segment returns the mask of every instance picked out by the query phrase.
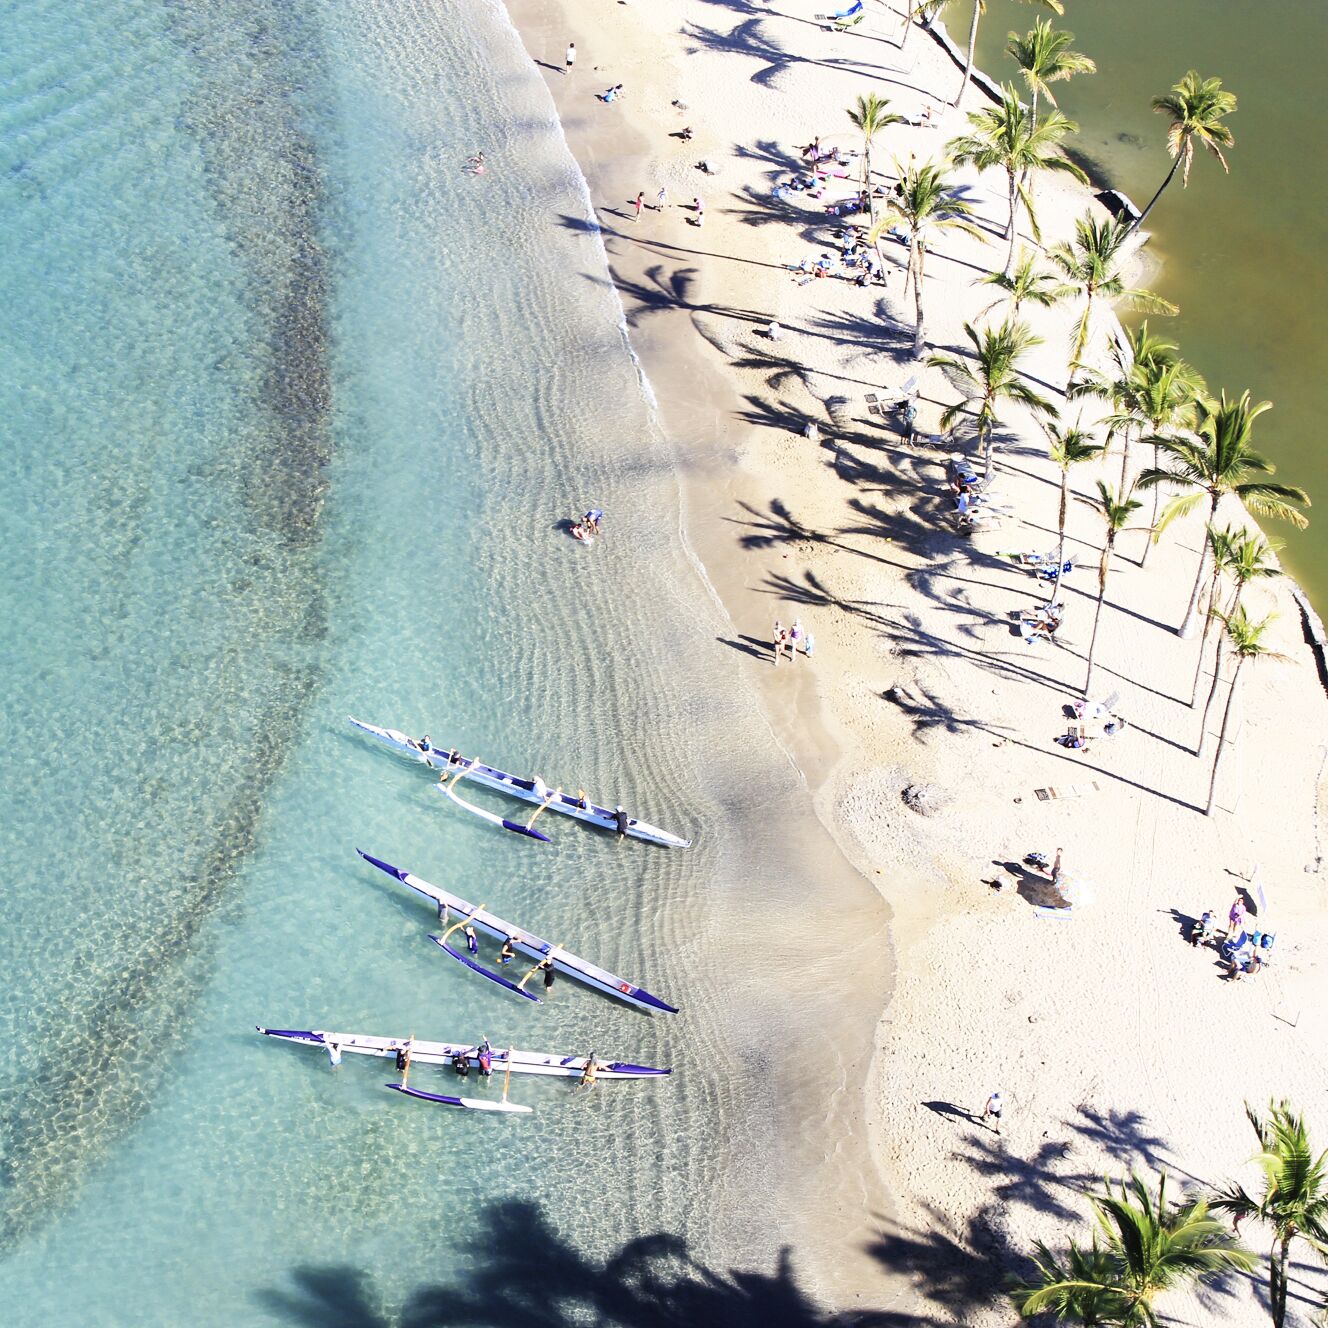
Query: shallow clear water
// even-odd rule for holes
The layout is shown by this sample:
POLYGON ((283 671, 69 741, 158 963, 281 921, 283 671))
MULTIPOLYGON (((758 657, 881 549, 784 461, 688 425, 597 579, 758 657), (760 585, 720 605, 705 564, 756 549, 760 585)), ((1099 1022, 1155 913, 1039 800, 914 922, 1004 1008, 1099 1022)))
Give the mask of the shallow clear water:
MULTIPOLYGON (((1144 207, 1171 165, 1165 149, 1166 120, 1149 107, 1190 69, 1219 78, 1240 100, 1229 122, 1237 143, 1228 154, 1229 174, 1206 151, 1197 154, 1187 189, 1175 180, 1149 218, 1150 246, 1165 264, 1155 285, 1182 308, 1178 318, 1154 320, 1206 377, 1211 387, 1271 400, 1276 408, 1257 423, 1256 445, 1278 464, 1279 478, 1307 489, 1320 503, 1328 502, 1328 456, 1319 442, 1328 396, 1322 367, 1328 355, 1328 327, 1320 313, 1328 299, 1328 273, 1323 244, 1328 203, 1328 181, 1317 165, 1317 151, 1328 117, 1322 62, 1328 43, 1328 7, 1289 0, 1215 6, 1195 0, 1113 0, 1112 4, 1071 3, 1057 24, 1076 34, 1076 47, 1095 58, 1099 73, 1056 85, 1060 106, 1082 126, 1076 145, 1102 167, 1100 174, 1144 207)), ((1321 609, 1328 601, 1328 522, 1316 511, 1305 533, 1268 521, 1268 533, 1287 541, 1285 560, 1321 609)), ((1027 31, 1033 12, 1018 4, 991 5, 981 31, 979 63, 999 79, 1010 78, 1014 65, 1002 55, 1008 30, 1027 31)))
POLYGON ((880 953, 840 974, 789 925, 839 881, 792 767, 741 690, 720 620, 682 547, 671 458, 654 425, 576 174, 539 85, 497 5, 123 2, 12 8, 2 76, 3 401, 6 420, 0 678, 6 903, 0 934, 0 1290, 7 1322, 164 1325, 430 1321, 500 1281, 557 1284, 572 1323, 598 1264, 638 1237, 666 1237, 655 1256, 761 1264, 797 1238, 807 1170, 794 1164, 815 1093, 791 1100, 789 1069, 864 980, 882 984, 880 953), (465 1039, 674 1064, 671 1080, 572 1094, 565 1083, 517 1082, 533 1117, 489 1118, 397 1100, 379 1063, 344 1064, 257 1038, 254 1023, 465 1039), (558 823, 547 849, 501 834, 446 805, 424 772, 353 734, 346 714, 417 730, 503 765, 612 799, 698 839, 691 853, 669 853, 558 823), (677 1020, 651 1019, 562 982, 545 1007, 526 1006, 470 976, 430 945, 428 908, 354 857, 357 845, 481 901, 683 1006, 677 1020), (609 538, 584 550, 557 523, 592 501, 608 509, 609 538), (493 167, 480 179, 460 167, 480 147, 493 167))

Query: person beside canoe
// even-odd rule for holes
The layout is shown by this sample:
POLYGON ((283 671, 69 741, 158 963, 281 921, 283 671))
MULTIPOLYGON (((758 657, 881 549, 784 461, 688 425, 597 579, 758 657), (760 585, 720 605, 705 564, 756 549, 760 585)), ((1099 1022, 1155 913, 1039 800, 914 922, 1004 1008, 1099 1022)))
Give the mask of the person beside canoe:
POLYGON ((586 1062, 577 1087, 592 1087, 596 1081, 598 1070, 594 1051, 592 1051, 586 1062))
POLYGON ((505 965, 510 964, 515 957, 516 952, 514 948, 515 937, 509 935, 505 939, 499 953, 499 961, 500 965, 505 965))
POLYGON ((629 818, 622 805, 616 805, 613 813, 618 837, 620 840, 626 835, 629 827, 629 818))

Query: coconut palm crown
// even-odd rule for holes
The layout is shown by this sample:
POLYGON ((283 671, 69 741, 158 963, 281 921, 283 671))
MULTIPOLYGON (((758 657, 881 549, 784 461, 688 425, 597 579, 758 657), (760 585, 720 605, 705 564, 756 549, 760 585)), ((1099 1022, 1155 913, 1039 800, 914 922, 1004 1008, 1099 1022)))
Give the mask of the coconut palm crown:
POLYGON ((1167 140, 1168 151, 1173 160, 1168 174, 1134 225, 1141 226, 1178 171, 1182 169, 1182 186, 1186 187, 1197 144, 1203 146, 1216 157, 1225 171, 1230 171, 1223 150, 1234 146, 1234 137, 1223 119, 1237 110, 1236 95, 1221 88, 1221 78, 1202 79, 1196 71, 1191 70, 1166 94, 1152 98, 1152 108, 1170 118, 1167 140))
MULTIPOLYGON (((1208 502, 1207 520, 1212 521, 1223 496, 1234 495, 1255 515, 1279 518, 1303 529, 1309 520, 1299 508, 1311 505, 1309 496, 1301 489, 1264 478, 1275 472, 1275 465, 1252 448, 1253 422, 1272 406, 1270 402, 1252 403, 1248 390, 1233 400, 1223 392, 1218 399, 1196 401, 1194 435, 1152 439, 1163 456, 1163 467, 1146 469, 1136 481, 1142 489, 1162 483, 1183 490, 1165 505, 1154 533, 1154 539, 1172 522, 1208 502)), ((1192 634, 1209 549, 1205 542, 1186 614, 1178 633, 1184 637, 1192 634)))
POLYGON ((1005 84, 1000 105, 968 114, 971 131, 950 141, 946 150, 957 164, 973 164, 978 170, 999 169, 1006 174, 1008 194, 1007 234, 1009 246, 1004 268, 1007 272, 1013 261, 1017 232, 1017 209, 1022 203, 1035 239, 1041 238, 1032 196, 1031 175, 1040 171, 1066 173, 1085 183, 1088 179, 1080 167, 1059 152, 1059 144, 1078 127, 1058 110, 1033 123, 1013 86, 1005 84))

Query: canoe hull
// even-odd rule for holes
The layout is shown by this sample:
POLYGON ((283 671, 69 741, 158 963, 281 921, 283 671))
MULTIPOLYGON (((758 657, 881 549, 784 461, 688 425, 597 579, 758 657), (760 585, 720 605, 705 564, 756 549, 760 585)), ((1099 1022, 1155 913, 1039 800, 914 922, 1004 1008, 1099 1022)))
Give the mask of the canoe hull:
MULTIPOLYGON (((461 765, 451 759, 451 752, 431 747, 428 753, 423 752, 402 732, 361 721, 351 716, 350 721, 353 725, 414 760, 441 771, 458 771, 461 765)), ((473 762, 462 781, 483 786, 538 806, 546 800, 530 786, 534 782, 522 779, 479 762, 473 762)), ((616 833, 616 819, 613 810, 592 804, 582 808, 571 794, 561 793, 548 803, 549 811, 616 833)), ((692 841, 630 817, 626 833, 628 837, 669 847, 687 848, 692 841)), ((506 828, 526 829, 515 825, 506 828)))

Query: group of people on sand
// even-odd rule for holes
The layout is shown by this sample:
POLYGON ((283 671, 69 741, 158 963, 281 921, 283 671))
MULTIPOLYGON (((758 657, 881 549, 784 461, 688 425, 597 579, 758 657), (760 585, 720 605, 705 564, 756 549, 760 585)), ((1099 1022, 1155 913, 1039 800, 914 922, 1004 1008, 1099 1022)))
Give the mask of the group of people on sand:
POLYGON ((1216 915, 1212 910, 1206 910, 1198 921, 1192 923, 1188 938, 1193 948, 1216 947, 1227 968, 1229 980, 1236 981, 1258 974, 1268 962, 1275 938, 1273 934, 1257 927, 1247 928, 1247 908, 1244 898, 1238 893, 1229 909, 1225 934, 1219 944, 1218 938, 1220 933, 1216 915))
POLYGON ((1053 641, 1062 624, 1064 611, 1063 605, 1057 601, 1030 610, 1022 611, 1019 617, 1019 632, 1026 644, 1038 640, 1053 641))
POLYGON ((787 651, 790 660, 795 661, 800 648, 809 659, 814 653, 814 639, 811 633, 806 631, 799 620, 795 619, 791 626, 787 628, 778 620, 774 622, 772 636, 773 662, 777 666, 787 651))
POLYGON ((601 532, 601 525, 604 514, 601 509, 592 509, 584 513, 580 519, 571 526, 571 533, 573 537, 584 543, 591 543, 601 532))

